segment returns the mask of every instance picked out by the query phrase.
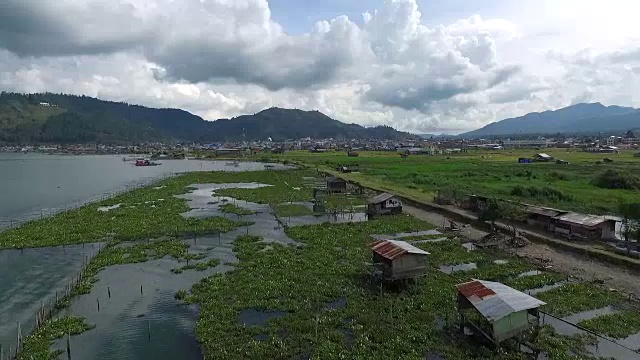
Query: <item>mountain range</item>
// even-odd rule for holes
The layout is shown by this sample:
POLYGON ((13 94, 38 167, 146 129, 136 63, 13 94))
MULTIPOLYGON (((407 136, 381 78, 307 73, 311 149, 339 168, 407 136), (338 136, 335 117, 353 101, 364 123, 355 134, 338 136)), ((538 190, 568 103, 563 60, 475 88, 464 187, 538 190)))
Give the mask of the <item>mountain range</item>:
POLYGON ((154 141, 191 141, 204 143, 208 142, 250 140, 265 140, 270 137, 274 141, 309 137, 318 139, 331 138, 354 139, 387 139, 391 140, 416 139, 415 135, 397 131, 390 127, 382 126, 367 128, 354 124, 347 124, 333 119, 317 111, 306 111, 294 109, 271 108, 252 115, 245 115, 234 118, 209 121, 183 110, 175 109, 158 109, 118 102, 105 101, 90 97, 48 93, 24 94, 1 92, 0 97, 0 143, 10 144, 21 143, 124 143, 154 141))
POLYGON ((508 136, 528 134, 553 134, 562 133, 566 134, 609 133, 617 133, 640 127, 640 111, 631 107, 611 106, 605 106, 600 103, 581 103, 553 111, 535 112, 519 117, 506 119, 489 124, 479 129, 459 135, 464 138, 475 138, 495 136, 508 136))

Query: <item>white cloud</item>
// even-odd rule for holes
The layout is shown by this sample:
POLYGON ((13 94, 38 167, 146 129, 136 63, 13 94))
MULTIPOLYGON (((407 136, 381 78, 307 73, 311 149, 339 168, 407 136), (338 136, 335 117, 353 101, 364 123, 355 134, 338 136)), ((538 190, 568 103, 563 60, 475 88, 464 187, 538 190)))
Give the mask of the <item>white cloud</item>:
POLYGON ((254 113, 270 106, 316 109, 342 121, 371 125, 386 125, 417 132, 462 132, 498 119, 589 100, 640 106, 632 95, 640 90, 640 48, 633 38, 640 35, 630 11, 638 5, 620 0, 616 10, 595 1, 581 1, 576 9, 563 2, 525 0, 517 6, 490 7, 492 14, 467 17, 445 24, 427 26, 415 0, 383 0, 378 8, 364 13, 362 26, 343 16, 319 22, 307 33, 291 37, 283 26, 273 21, 267 0, 184 0, 178 5, 174 0, 64 0, 53 2, 42 0, 6 0, 0 4, 0 86, 5 90, 28 92, 51 91, 79 94, 158 107, 179 107, 211 119, 254 113), (571 26, 583 27, 589 22, 591 38, 572 30, 571 26), (605 44, 603 36, 612 38, 605 44))

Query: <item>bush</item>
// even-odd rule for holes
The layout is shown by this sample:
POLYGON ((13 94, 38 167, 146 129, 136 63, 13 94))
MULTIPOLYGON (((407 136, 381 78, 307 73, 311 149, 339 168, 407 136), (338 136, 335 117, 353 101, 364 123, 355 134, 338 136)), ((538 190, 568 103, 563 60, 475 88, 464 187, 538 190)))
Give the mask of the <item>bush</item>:
POLYGON ((573 196, 566 194, 559 190, 546 186, 541 188, 533 186, 526 187, 521 185, 513 187, 510 193, 513 196, 528 198, 541 198, 552 201, 571 201, 574 199, 573 196))
POLYGON ((640 189, 640 179, 637 177, 631 174, 617 170, 609 169, 599 175, 593 180, 593 184, 598 187, 608 189, 626 189, 633 190, 640 189))
POLYGON ((564 173, 556 171, 553 171, 548 174, 548 177, 553 180, 569 180, 569 177, 564 173))

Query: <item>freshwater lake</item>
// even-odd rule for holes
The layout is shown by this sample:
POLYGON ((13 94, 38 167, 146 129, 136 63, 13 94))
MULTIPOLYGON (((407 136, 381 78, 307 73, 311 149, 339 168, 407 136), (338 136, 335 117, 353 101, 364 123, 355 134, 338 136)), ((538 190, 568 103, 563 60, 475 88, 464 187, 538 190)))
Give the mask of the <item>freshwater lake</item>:
POLYGON ((11 226, 12 222, 18 222, 35 218, 89 201, 97 200, 116 191, 121 191, 136 185, 179 172, 223 170, 232 171, 264 170, 264 163, 241 162, 237 167, 229 166, 223 161, 187 160, 170 160, 160 161, 163 165, 146 167, 135 167, 131 161, 125 162, 122 155, 84 155, 80 156, 10 153, 0 153, 0 229, 11 226))

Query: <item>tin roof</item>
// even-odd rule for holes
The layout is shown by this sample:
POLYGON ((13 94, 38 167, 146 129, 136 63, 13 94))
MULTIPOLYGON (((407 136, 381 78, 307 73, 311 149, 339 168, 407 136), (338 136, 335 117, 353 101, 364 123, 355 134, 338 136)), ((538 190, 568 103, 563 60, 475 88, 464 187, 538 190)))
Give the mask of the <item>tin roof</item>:
POLYGON ((369 203, 377 204, 386 201, 391 198, 395 197, 395 195, 387 193, 383 193, 368 199, 369 203))
POLYGON ((603 216, 586 215, 584 214, 570 212, 556 217, 558 220, 570 223, 577 224, 589 227, 596 226, 600 224, 611 220, 603 216))
POLYGON ((531 213, 550 217, 555 217, 561 214, 566 213, 566 211, 551 208, 539 207, 531 206, 526 209, 531 213))
POLYGON ((381 256, 390 260, 392 260, 407 253, 414 254, 429 255, 429 253, 414 246, 408 243, 403 241, 393 240, 380 240, 370 244, 371 249, 381 256))
POLYGON ((545 303, 533 297, 500 283, 474 279, 472 281, 456 285, 459 292, 490 322, 494 322, 510 314, 539 307, 546 304, 545 303))

